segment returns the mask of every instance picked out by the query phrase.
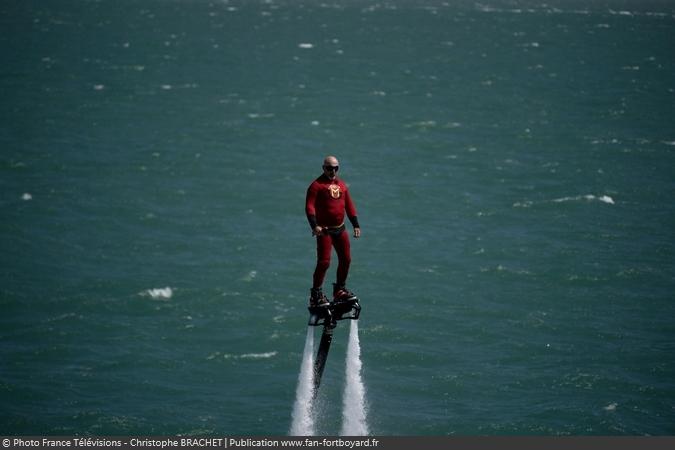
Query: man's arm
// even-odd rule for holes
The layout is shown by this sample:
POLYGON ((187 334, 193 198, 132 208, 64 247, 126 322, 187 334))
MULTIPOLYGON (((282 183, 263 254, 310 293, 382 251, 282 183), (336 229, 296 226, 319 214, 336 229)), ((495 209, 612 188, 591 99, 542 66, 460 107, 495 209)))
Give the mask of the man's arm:
POLYGON ((354 203, 351 198, 351 196, 348 189, 345 192, 345 209, 347 216, 351 223, 354 229, 354 237, 359 238, 361 234, 360 226, 358 220, 356 209, 354 203))
POLYGON ((307 191, 306 200, 306 206, 305 208, 308 221, 314 235, 320 235, 322 232, 322 228, 318 226, 316 218, 316 211, 315 204, 318 190, 316 184, 312 183, 309 187, 307 191))

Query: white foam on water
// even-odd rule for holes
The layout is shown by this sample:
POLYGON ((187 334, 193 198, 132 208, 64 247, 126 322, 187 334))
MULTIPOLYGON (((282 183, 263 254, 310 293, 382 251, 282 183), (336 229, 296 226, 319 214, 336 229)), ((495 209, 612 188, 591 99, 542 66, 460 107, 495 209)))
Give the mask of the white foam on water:
POLYGON ((153 299, 170 299, 173 295, 173 291, 171 287, 166 287, 164 288, 159 288, 149 289, 141 293, 141 295, 150 297, 153 299))
POLYGON ((350 331, 347 352, 345 386, 343 400, 343 422, 341 435, 346 436, 364 436, 369 434, 369 428, 367 422, 367 412, 365 394, 365 386, 362 380, 361 375, 362 364, 360 354, 360 346, 358 332, 358 320, 350 321, 350 331))
POLYGON ((24 193, 21 197, 23 201, 28 201, 32 200, 33 197, 32 196, 30 193, 24 193))
POLYGON ((274 357, 279 353, 275 351, 260 353, 248 353, 239 355, 226 353, 222 354, 218 351, 209 355, 206 359, 211 360, 221 357, 224 359, 251 359, 255 360, 260 359, 266 359, 274 357))
POLYGON ((249 282, 253 281, 257 276, 257 271, 255 270, 250 270, 249 273, 242 278, 242 281, 249 282))
POLYGON ((529 208, 535 205, 549 203, 561 203, 577 201, 585 201, 589 202, 596 201, 612 205, 616 204, 613 198, 607 195, 595 196, 597 195, 588 194, 587 195, 583 195, 563 197, 550 200, 536 202, 532 201, 528 201, 516 202, 511 205, 515 208, 529 208))
POLYGON ((588 195, 583 195, 571 197, 565 197, 552 200, 552 202, 558 203, 583 200, 589 201, 593 201, 595 200, 610 204, 614 204, 614 200, 609 196, 605 195, 599 196, 600 197, 590 194, 586 194, 588 195))
MULTIPOLYGON (((51 318, 46 319, 45 322, 54 322, 63 320, 67 319, 71 319, 77 317, 77 313, 65 313, 58 316, 51 318)), ((80 318, 82 317, 81 315, 80 318)))
POLYGON ((239 358, 248 359, 264 359, 271 358, 277 355, 279 353, 276 351, 270 351, 272 352, 258 353, 249 353, 240 355, 239 358))
POLYGON ((292 436, 311 436, 315 434, 315 427, 313 413, 314 367, 314 336, 313 327, 308 326, 300 372, 299 375, 295 401, 292 414, 292 424, 289 433, 292 436))

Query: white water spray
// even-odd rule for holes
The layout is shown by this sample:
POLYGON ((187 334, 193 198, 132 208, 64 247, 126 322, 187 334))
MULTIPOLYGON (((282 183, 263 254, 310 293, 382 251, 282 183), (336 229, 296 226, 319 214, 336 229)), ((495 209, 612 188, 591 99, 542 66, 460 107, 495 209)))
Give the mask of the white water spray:
POLYGON ((367 423, 367 417, 365 395, 365 387, 361 377, 362 362, 360 356, 360 346, 358 332, 358 320, 350 321, 350 330, 346 358, 346 373, 345 386, 343 400, 343 422, 341 435, 346 436, 364 436, 369 434, 369 429, 367 423))
POLYGON ((314 382, 314 337, 313 328, 309 325, 306 339, 296 393, 296 398, 292 415, 292 423, 290 435, 295 436, 311 436, 315 434, 312 410, 314 382))

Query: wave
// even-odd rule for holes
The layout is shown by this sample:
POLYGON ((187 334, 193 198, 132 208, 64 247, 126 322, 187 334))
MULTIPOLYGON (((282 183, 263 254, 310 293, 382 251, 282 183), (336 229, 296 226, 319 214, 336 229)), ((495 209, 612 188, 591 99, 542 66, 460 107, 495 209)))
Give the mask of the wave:
POLYGON ((587 195, 583 195, 572 197, 565 197, 557 199, 552 200, 552 202, 559 203, 563 202, 584 200, 589 201, 594 201, 596 200, 604 203, 611 204, 615 204, 614 200, 610 196, 604 195, 598 197, 594 195, 589 194, 587 195))
POLYGON ((261 359, 266 359, 274 357, 279 353, 276 351, 269 351, 271 352, 255 353, 236 354, 232 354, 226 353, 227 354, 222 354, 218 352, 213 353, 207 357, 208 361, 214 359, 218 357, 222 357, 224 359, 254 359, 252 360, 261 359))
POLYGON ((173 297, 173 289, 170 287, 166 287, 164 288, 158 288, 148 289, 138 294, 140 295, 149 297, 153 299, 165 299, 167 300, 173 297))
POLYGON ((594 202, 599 202, 607 204, 614 205, 615 203, 614 199, 607 195, 602 195, 598 196, 590 194, 585 195, 569 196, 549 200, 539 201, 529 201, 515 202, 512 206, 515 208, 528 208, 540 204, 573 202, 579 201, 594 202))

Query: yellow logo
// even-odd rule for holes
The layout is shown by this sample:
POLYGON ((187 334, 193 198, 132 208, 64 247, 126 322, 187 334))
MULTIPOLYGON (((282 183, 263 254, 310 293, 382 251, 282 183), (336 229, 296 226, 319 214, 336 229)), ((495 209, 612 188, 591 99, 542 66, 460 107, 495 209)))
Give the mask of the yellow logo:
POLYGON ((329 187, 331 196, 332 198, 339 199, 341 195, 341 191, 340 186, 335 184, 331 184, 329 187))

